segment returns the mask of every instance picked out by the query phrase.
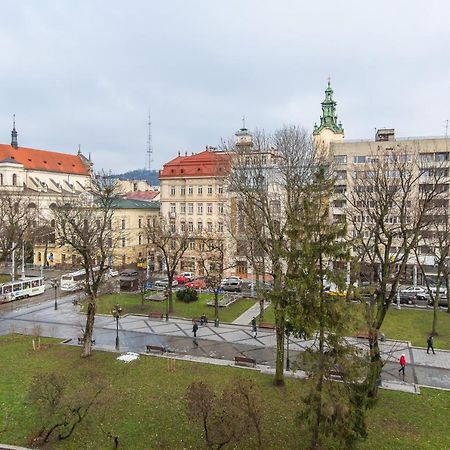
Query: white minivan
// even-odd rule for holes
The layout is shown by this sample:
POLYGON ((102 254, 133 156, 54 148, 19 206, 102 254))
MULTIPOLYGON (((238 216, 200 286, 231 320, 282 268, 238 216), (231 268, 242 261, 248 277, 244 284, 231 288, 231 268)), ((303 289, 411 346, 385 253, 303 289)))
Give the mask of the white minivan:
POLYGON ((221 285, 221 289, 225 290, 223 291, 240 292, 241 290, 242 281, 237 277, 230 277, 222 280, 221 285))

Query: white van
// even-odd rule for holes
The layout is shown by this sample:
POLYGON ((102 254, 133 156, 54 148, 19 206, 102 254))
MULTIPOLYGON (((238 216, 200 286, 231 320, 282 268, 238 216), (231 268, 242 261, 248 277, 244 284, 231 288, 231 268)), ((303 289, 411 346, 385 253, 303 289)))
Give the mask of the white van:
POLYGON ((241 291, 241 287, 242 283, 240 279, 237 277, 228 277, 230 278, 223 279, 221 283, 221 287, 224 291, 239 292, 241 291))

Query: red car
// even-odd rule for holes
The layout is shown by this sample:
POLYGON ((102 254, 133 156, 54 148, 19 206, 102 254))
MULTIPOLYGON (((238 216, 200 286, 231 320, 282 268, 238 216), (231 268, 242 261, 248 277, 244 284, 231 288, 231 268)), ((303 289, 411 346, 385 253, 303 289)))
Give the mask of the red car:
POLYGON ((177 276, 176 281, 180 284, 184 284, 190 282, 194 280, 194 276, 192 272, 182 272, 181 274, 177 276))
POLYGON ((198 289, 206 289, 206 283, 204 279, 195 279, 195 280, 188 282, 185 283, 185 287, 187 288, 198 289))

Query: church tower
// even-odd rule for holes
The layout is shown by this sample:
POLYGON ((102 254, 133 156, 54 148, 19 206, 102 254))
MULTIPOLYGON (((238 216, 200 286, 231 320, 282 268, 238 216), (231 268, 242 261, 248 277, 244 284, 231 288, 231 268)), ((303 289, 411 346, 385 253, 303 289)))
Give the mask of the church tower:
POLYGON ((235 133, 236 140, 235 143, 236 147, 251 150, 253 146, 253 136, 245 126, 245 116, 242 117, 243 124, 242 128, 235 133))
POLYGON ((16 149, 18 148, 18 142, 17 138, 18 134, 16 129, 15 126, 15 113, 13 116, 13 128, 11 132, 11 146, 16 149))
POLYGON ((321 103, 322 107, 322 114, 320 118, 320 125, 315 124, 313 133, 316 149, 322 154, 329 156, 330 150, 330 142, 342 142, 344 137, 344 130, 341 122, 337 120, 336 107, 337 103, 333 98, 333 91, 331 87, 330 79, 328 79, 328 86, 325 92, 325 100, 321 103))

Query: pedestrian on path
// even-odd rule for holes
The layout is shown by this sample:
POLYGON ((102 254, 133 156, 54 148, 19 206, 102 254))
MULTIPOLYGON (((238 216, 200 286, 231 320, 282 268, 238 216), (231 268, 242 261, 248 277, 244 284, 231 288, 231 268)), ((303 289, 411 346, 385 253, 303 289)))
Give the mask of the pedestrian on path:
POLYGON ((254 338, 258 337, 257 336, 257 326, 256 319, 257 318, 253 317, 251 323, 253 335, 254 338))
POLYGON ((403 378, 403 382, 405 378, 406 356, 405 355, 405 354, 402 354, 399 361, 400 363, 399 376, 401 371, 402 372, 403 378))
POLYGON ((194 338, 196 338, 196 334, 198 330, 198 325, 196 321, 194 321, 193 328, 192 330, 194 335, 194 338))
POLYGON ((427 354, 429 354, 429 350, 431 349, 434 355, 435 353, 433 343, 433 337, 434 336, 430 335, 427 340, 427 354))

